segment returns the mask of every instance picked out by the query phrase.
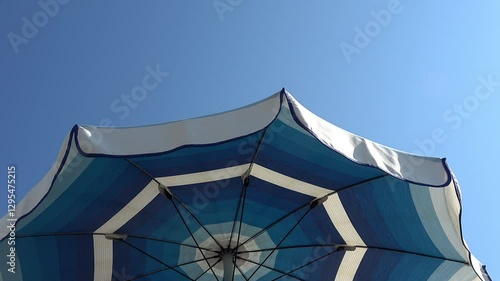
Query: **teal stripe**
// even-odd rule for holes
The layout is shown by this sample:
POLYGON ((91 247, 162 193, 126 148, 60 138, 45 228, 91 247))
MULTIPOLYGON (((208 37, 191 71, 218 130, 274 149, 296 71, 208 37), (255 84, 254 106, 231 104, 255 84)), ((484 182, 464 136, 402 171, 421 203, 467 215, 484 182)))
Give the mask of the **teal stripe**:
POLYGON ((94 204, 96 199, 100 197, 102 193, 106 191, 106 187, 112 186, 111 183, 122 174, 123 171, 129 163, 123 160, 119 161, 111 158, 97 158, 89 165, 85 169, 72 184, 70 188, 66 188, 63 183, 62 187, 57 186, 60 184, 53 185, 55 189, 65 189, 64 191, 52 204, 45 209, 45 211, 29 224, 24 227, 18 234, 48 232, 55 232, 79 215, 91 204, 94 204), (108 169, 112 164, 113 170, 108 169))
MULTIPOLYGON (((410 184, 410 190, 413 201, 420 218, 420 220, 426 231, 438 250, 441 252, 443 257, 456 260, 464 260, 462 256, 457 251, 447 236, 439 219, 433 204, 430 192, 430 187, 422 186, 418 186, 410 184)), ((446 205, 446 202, 439 202, 438 204, 446 205)), ((439 191, 444 193, 444 188, 439 191)))
MULTIPOLYGON (((33 211, 27 216, 18 221, 16 226, 19 234, 24 227, 29 224, 42 213, 57 200, 80 175, 92 162, 92 159, 84 157, 78 154, 67 165, 68 167, 61 172, 58 177, 54 184, 47 195, 33 211)), ((77 150, 71 150, 69 155, 73 155, 77 150)))
POLYGON ((456 262, 446 261, 442 263, 440 267, 435 270, 435 271, 428 280, 429 281, 435 281, 450 280, 453 275, 461 269, 465 265, 456 262))
POLYGON ((373 183, 374 197, 376 201, 378 209, 384 221, 392 236, 397 242, 403 250, 420 253, 426 253, 430 255, 443 256, 429 237, 420 219, 412 198, 410 190, 407 183, 403 185, 394 187, 387 187, 387 181, 378 181, 373 183))
MULTIPOLYGON (((414 255, 408 254, 402 254, 399 262, 396 267, 392 269, 392 273, 390 279, 396 281, 404 280, 411 281, 417 281, 428 280, 439 266, 444 262, 438 259, 426 258, 414 255)), ((440 279, 443 280, 449 280, 447 279, 440 279)))

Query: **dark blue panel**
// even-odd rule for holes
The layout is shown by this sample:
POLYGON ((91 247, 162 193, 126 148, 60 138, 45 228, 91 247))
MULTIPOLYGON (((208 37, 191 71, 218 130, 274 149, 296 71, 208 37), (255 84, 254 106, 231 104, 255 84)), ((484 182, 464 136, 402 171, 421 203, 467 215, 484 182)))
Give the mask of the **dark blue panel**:
POLYGON ((375 198, 378 191, 373 189, 375 186, 373 182, 371 182, 346 190, 340 192, 339 195, 344 208, 350 219, 354 227, 360 236, 367 245, 383 247, 389 247, 399 249, 400 247, 396 239, 389 234, 390 230, 378 208, 377 201, 375 198))
MULTIPOLYGON (((245 205, 245 211, 243 219, 243 222, 252 226, 260 228, 264 228, 294 210, 308 203, 315 198, 292 191, 266 182, 254 177, 250 177, 250 185, 248 186, 245 205)), ((245 235, 250 236, 254 234, 250 231, 244 231, 245 235)), ((277 225, 279 227, 286 222, 286 221, 277 225)))
MULTIPOLYGON (((134 197, 139 193, 150 180, 146 175, 123 159, 115 158, 100 158, 94 160, 62 195, 41 214, 36 219, 19 231, 19 234, 65 232, 73 232, 77 231, 92 232, 98 228, 108 220, 134 197)), ((59 184, 56 180, 55 185, 59 184)), ((50 192, 54 192, 55 188, 50 192)))
POLYGON ((94 275, 93 269, 94 265, 93 235, 83 235, 81 236, 59 236, 56 238, 57 248, 59 255, 59 267, 61 280, 79 280, 84 281, 93 279, 94 275))
MULTIPOLYGON (((324 207, 320 206, 310 210, 308 214, 298 223, 296 228, 292 231, 287 239, 283 241, 282 246, 309 245, 324 244, 345 244, 345 242, 342 238, 333 224, 324 207)), ((290 220, 295 224, 300 218, 304 212, 300 212, 291 217, 290 220)))
MULTIPOLYGON (((174 187, 171 190, 189 209, 207 228, 212 235, 229 233, 231 231, 238 203, 241 193, 243 184, 241 178, 237 178, 184 186, 174 187)), ((191 229, 195 231, 201 227, 192 215, 188 213, 182 205, 178 204, 179 209, 191 229)))
MULTIPOLYGON (((122 233, 168 240, 180 243, 189 238, 190 236, 181 219, 173 206, 172 201, 162 195, 158 195, 144 208, 135 216, 131 219, 119 229, 118 228, 117 233, 122 233)), ((195 230, 200 226, 196 226, 195 230)))
POLYGON ((18 261, 21 266, 23 271, 16 274, 22 274, 24 280, 62 280, 92 280, 94 263, 93 240, 92 235, 79 235, 75 236, 47 236, 24 238, 18 237, 16 241, 16 249, 18 256, 18 261))
POLYGON ((383 281, 390 280, 391 274, 393 270, 398 264, 403 256, 398 255, 393 252, 385 251, 367 250, 359 266, 356 274, 354 280, 357 281, 363 281, 368 280, 379 281, 377 280, 383 281))
POLYGON ((329 148, 307 133, 301 133, 285 125, 279 134, 274 134, 261 148, 256 162, 266 167, 291 177, 317 185, 334 190, 359 182, 366 179, 375 177, 384 174, 379 170, 374 168, 356 164, 329 148))
POLYGON ((369 183, 338 193, 351 221, 361 237, 367 245, 408 251, 441 257, 442 255, 435 246, 429 237, 425 229, 415 208, 407 182, 397 181, 391 185, 387 184, 387 181, 380 179, 369 183))
POLYGON ((354 280, 368 280, 381 281, 392 280, 396 281, 403 280, 418 281, 423 280, 427 280, 433 273, 444 261, 440 259, 431 258, 417 255, 390 251, 373 249, 368 249, 363 258, 354 280))
MULTIPOLYGON (((344 251, 340 251, 331 254, 305 267, 299 271, 297 271, 298 275, 307 280, 334 280, 345 253, 344 251)), ((306 261, 308 262, 313 261, 312 257, 306 261)), ((318 254, 314 253, 314 259, 318 254)), ((325 250, 320 253, 324 254, 325 250)))
MULTIPOLYGON (((135 276, 147 273, 160 269, 165 268, 163 264, 144 254, 123 242, 117 241, 113 241, 113 253, 114 257, 113 264, 113 275, 120 275, 135 276)), ((151 241, 138 239, 127 239, 128 242, 147 253, 152 252, 148 248, 148 244, 152 243, 151 241)), ((171 262, 172 258, 165 259, 166 262, 171 262)), ((160 247, 164 245, 158 243, 155 247, 160 247)))
POLYGON ((132 160, 155 177, 161 177, 199 172, 235 166, 249 163, 252 159, 262 133, 258 132, 251 135, 226 142, 208 145, 186 146, 167 153, 161 154, 155 156, 139 157, 132 158, 132 160))

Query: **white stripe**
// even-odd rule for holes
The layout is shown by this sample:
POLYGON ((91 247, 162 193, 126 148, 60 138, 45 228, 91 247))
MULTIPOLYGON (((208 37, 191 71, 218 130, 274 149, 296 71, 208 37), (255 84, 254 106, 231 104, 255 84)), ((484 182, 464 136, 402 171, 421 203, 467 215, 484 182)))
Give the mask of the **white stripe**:
POLYGON ((477 279, 477 275, 476 274, 470 266, 464 266, 453 275, 449 280, 450 281, 474 281, 477 279))
POLYGON ((180 175, 164 177, 156 178, 159 182, 168 187, 187 185, 194 184, 209 182, 227 179, 241 176, 248 168, 250 164, 244 164, 242 165, 213 170, 195 173, 180 175))
POLYGON ((279 173, 264 167, 257 164, 254 164, 251 171, 251 175, 273 184, 277 185, 290 190, 304 194, 314 197, 321 197, 333 191, 328 189, 318 186, 302 181, 296 179, 279 173))
POLYGON ((349 245, 357 245, 364 246, 366 245, 354 227, 348 216, 338 195, 339 194, 331 194, 328 199, 323 205, 325 208, 333 224, 345 242, 349 245))
POLYGON ((455 262, 451 261, 444 261, 433 273, 429 278, 427 281, 440 281, 444 280, 450 276, 452 271, 459 268, 460 265, 455 262))
POLYGON ((277 93, 267 99, 239 109, 218 114, 151 126, 145 126, 121 128, 115 128, 103 134, 103 128, 91 126, 79 126, 78 141, 81 143, 86 141, 92 144, 81 148, 87 153, 101 153, 111 155, 128 155, 145 154, 169 151, 184 145, 195 144, 212 144, 251 134, 264 128, 274 120, 281 105, 281 93, 277 93), (245 122, 235 122, 235 120, 242 120, 245 122))
POLYGON ((366 248, 357 248, 353 251, 346 251, 343 258, 336 275, 335 281, 346 281, 353 280, 357 272, 359 266, 367 250, 366 248))
POLYGON ((460 235, 459 215, 460 209, 460 204, 456 195, 453 182, 445 188, 430 188, 430 194, 434 208, 442 228, 451 244, 464 260, 468 260, 468 253, 463 245, 461 236, 460 235))
MULTIPOLYGON (((152 181, 123 208, 110 219, 95 231, 95 233, 113 233, 125 224, 154 199, 159 193, 156 181, 152 181)), ((106 238, 102 235, 94 235, 93 242, 94 240, 94 281, 108 281, 112 279, 113 265, 113 241, 106 238)))
MULTIPOLYGON (((296 179, 279 173, 264 167, 254 163, 250 174, 263 180, 290 190, 314 197, 321 197, 332 192, 331 190, 296 179)), ((332 194, 324 204, 324 206, 332 222, 345 242, 350 245, 356 245, 365 246, 364 242, 357 232, 349 218, 337 194, 332 194)))
POLYGON ((152 201, 155 197, 159 194, 158 185, 155 181, 151 181, 141 192, 132 199, 129 203, 98 229, 94 232, 99 233, 113 233, 125 224, 152 201))
POLYGON ((112 280, 113 260, 113 241, 108 239, 101 235, 96 235, 93 240, 94 248, 94 281, 107 281, 112 280))
MULTIPOLYGON (((95 231, 97 233, 114 233, 142 210, 159 194, 158 185, 156 181, 152 181, 125 206, 110 219, 95 231)), ((249 164, 246 164, 237 166, 203 172, 180 175, 158 178, 159 182, 168 187, 215 181, 241 176, 248 168, 249 164)), ((113 267, 113 241, 107 239, 103 236, 94 236, 94 258, 95 264, 94 281, 103 280, 110 280, 113 267)))
POLYGON ((478 277, 477 279, 480 281, 483 280, 482 265, 473 254, 470 255, 471 259, 471 264, 472 268, 475 272, 478 277))

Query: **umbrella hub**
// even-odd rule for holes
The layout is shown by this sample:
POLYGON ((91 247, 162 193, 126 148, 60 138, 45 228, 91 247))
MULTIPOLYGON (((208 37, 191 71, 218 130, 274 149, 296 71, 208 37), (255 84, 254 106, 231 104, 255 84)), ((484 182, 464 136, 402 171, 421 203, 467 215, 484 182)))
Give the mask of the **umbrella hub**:
POLYGON ((219 253, 220 256, 223 257, 228 255, 233 256, 237 255, 236 254, 236 249, 226 248, 227 249, 222 249, 219 253))
MULTIPOLYGON (((208 272, 212 271, 222 281, 222 277, 231 275, 231 280, 233 280, 232 274, 239 279, 248 272, 257 268, 262 261, 266 258, 265 252, 259 250, 264 249, 268 249, 276 247, 274 242, 266 231, 256 227, 243 223, 241 228, 252 235, 242 232, 238 239, 237 233, 231 236, 231 232, 219 233, 213 234, 213 238, 208 236, 202 227, 192 234, 193 237, 206 237, 206 239, 198 241, 199 247, 197 251, 193 247, 181 246, 178 263, 184 263, 186 257, 192 256, 194 260, 200 260, 197 264, 200 268, 192 273, 191 279, 195 279, 199 277, 199 272, 208 272), (261 233, 253 238, 251 236, 257 233, 261 233)), ((274 254, 266 261, 266 268, 261 268, 257 274, 260 276, 264 275, 269 271, 268 267, 273 267, 279 250, 276 250, 274 254)), ((232 229, 233 221, 225 224, 207 225, 207 229, 214 229, 218 228, 227 229, 232 229)), ((185 239, 182 244, 192 245, 194 239, 191 237, 185 239)))

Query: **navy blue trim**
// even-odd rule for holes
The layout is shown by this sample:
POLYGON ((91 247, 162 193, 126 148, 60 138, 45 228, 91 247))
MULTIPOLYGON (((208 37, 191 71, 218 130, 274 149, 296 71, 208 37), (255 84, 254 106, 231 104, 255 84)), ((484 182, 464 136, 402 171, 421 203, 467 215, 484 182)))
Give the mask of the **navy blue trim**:
POLYGON ((279 110, 270 123, 263 128, 249 134, 234 138, 218 142, 207 144, 194 144, 184 145, 167 151, 150 153, 138 154, 133 154, 115 155, 99 153, 88 153, 84 152, 79 143, 78 138, 78 126, 75 126, 71 132, 75 131, 75 141, 76 147, 80 154, 87 157, 119 158, 127 157, 125 158, 145 157, 158 156, 185 148, 196 147, 202 147, 222 144, 244 138, 259 132, 269 127, 277 118, 281 112, 284 99, 286 98, 292 117, 299 126, 308 132, 327 148, 341 155, 350 161, 361 166, 372 167, 397 179, 410 183, 420 185, 424 185, 432 187, 444 187, 450 184, 452 179, 451 172, 446 162, 446 158, 441 159, 444 168, 447 174, 447 179, 445 183, 439 185, 435 185, 419 182, 409 180, 389 173, 377 166, 360 162, 347 156, 339 151, 327 145, 320 141, 318 136, 304 125, 297 116, 293 105, 288 97, 289 95, 283 87, 279 93, 280 97, 280 105, 279 110))
POLYGON ((484 281, 492 281, 491 277, 490 277, 489 273, 488 273, 485 265, 482 265, 481 271, 482 271, 483 276, 486 280, 484 281))
POLYGON ((326 147, 332 150, 346 158, 350 161, 354 163, 359 165, 364 166, 375 168, 397 179, 410 183, 420 185, 424 185, 432 187, 444 187, 450 184, 451 180, 451 173, 446 164, 445 163, 445 158, 442 158, 443 165, 447 173, 448 178, 446 182, 440 185, 433 185, 425 183, 417 182, 413 181, 393 175, 383 170, 379 167, 371 164, 363 163, 357 160, 353 159, 349 157, 337 150, 323 143, 316 134, 305 126, 304 125, 297 116, 295 112, 294 107, 289 98, 288 99, 289 94, 285 92, 292 117, 298 125, 308 132, 314 137, 322 144, 326 147))
MULTIPOLYGON (((78 130, 78 126, 74 125, 70 133, 64 154, 64 155, 56 173, 55 174, 52 180, 49 188, 42 198, 39 201, 32 209, 25 214, 23 215, 17 220, 16 225, 24 218, 33 212, 44 200, 48 195, 52 189, 55 181, 61 172, 67 160, 71 146, 72 140, 78 130)), ((0 243, 5 240, 8 236, 8 235, 6 236, 0 240, 0 243)))
MULTIPOLYGON (((463 231, 463 227, 462 220, 463 209, 461 195, 458 183, 455 177, 453 176, 452 175, 453 180, 453 184, 455 189, 455 195, 456 195, 459 202, 459 220, 460 236, 463 247, 465 248, 468 254, 468 258, 471 263, 472 261, 472 254, 470 250, 467 246, 465 242, 463 231)), ((470 264, 471 267, 476 274, 480 279, 483 279, 476 270, 472 264, 470 264)), ((449 169, 449 167, 446 161, 444 163, 449 169)), ((482 276, 485 273, 481 272, 480 272, 482 276)), ((490 277, 491 276, 487 275, 489 279, 490 277)))

